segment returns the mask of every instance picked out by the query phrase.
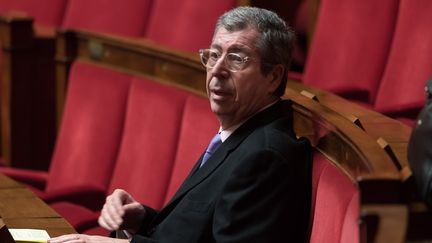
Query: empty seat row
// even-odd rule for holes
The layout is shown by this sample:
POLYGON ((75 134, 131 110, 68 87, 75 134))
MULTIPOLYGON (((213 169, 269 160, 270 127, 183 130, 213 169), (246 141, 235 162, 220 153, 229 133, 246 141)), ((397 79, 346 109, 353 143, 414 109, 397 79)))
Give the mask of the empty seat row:
MULTIPOLYGON (((2 138, 2 155, 6 163, 15 167, 47 170, 55 142, 56 136, 55 125, 62 112, 56 111, 55 74, 55 46, 54 35, 49 39, 46 35, 38 38, 41 30, 40 25, 51 26, 50 30, 61 29, 83 29, 89 31, 106 33, 150 40, 156 43, 186 51, 196 53, 199 49, 208 47, 212 37, 216 21, 219 15, 239 4, 234 0, 215 1, 210 5, 194 0, 184 0, 175 2, 164 0, 135 0, 117 1, 93 0, 89 1, 77 0, 42 1, 19 1, 0 0, 0 14, 14 9, 26 12, 35 19, 35 38, 31 40, 25 39, 24 43, 29 43, 24 49, 20 40, 4 49, 6 53, 1 59, 5 58, 1 72, 7 73, 1 81, 4 88, 12 87, 9 93, 11 102, 6 102, 5 110, 2 114, 3 131, 2 138), (34 51, 35 43, 39 43, 39 39, 52 41, 34 51), (5 63, 12 63, 9 68, 5 63), (40 134, 45 134, 43 141, 40 134), (31 91, 37 90, 34 95, 31 91)), ((15 41, 16 37, 8 39, 15 41)), ((62 90, 57 87, 57 91, 62 90)))
POLYGON ((15 1, 5 0, 0 0, 0 13, 11 11, 19 11, 33 17, 36 23, 57 28, 74 29, 75 28, 134 37, 145 37, 161 44, 187 51, 195 52, 200 48, 209 46, 217 18, 226 11, 238 5, 236 0, 215 1, 207 4, 194 0, 185 0, 173 2, 168 0, 126 0, 121 2, 117 1, 93 0, 59 0, 29 1, 19 0, 15 1))
POLYGON ((117 188, 122 188, 130 192, 140 201, 155 208, 161 208, 175 192, 201 154, 207 144, 218 128, 218 124, 205 98, 192 95, 184 91, 139 78, 98 67, 77 62, 72 66, 63 120, 50 169, 48 173, 1 168, 1 172, 29 184, 36 194, 47 202, 80 231, 94 225, 97 217, 97 211, 101 209, 105 196, 117 188), (47 179, 36 184, 31 182, 42 178, 47 179))
POLYGON ((432 9, 431 1, 424 0, 415 1, 405 0, 361 1, 350 0, 341 2, 333 0, 322 0, 316 29, 303 76, 303 83, 330 91, 349 99, 360 103, 367 107, 393 117, 414 119, 425 101, 423 88, 424 84, 432 75, 432 32, 429 31, 428 20, 429 13, 432 9))

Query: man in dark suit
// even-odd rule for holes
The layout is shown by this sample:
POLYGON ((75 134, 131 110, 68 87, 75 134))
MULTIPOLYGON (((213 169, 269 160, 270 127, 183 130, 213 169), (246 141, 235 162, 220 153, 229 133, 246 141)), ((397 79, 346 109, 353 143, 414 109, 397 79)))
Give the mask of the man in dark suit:
POLYGON ((289 103, 280 99, 285 90, 294 34, 275 13, 261 9, 249 7, 240 7, 225 13, 218 21, 210 49, 200 50, 201 59, 207 70, 207 92, 212 110, 220 121, 220 129, 208 149, 199 160, 176 194, 164 208, 158 212, 137 202, 133 197, 123 190, 118 189, 108 196, 99 219, 100 226, 112 231, 121 230, 128 236, 128 240, 82 235, 69 235, 51 239, 50 243, 71 242, 106 242, 111 241, 141 243, 154 242, 177 243, 190 242, 303 242, 307 240, 307 232, 309 221, 311 184, 311 147, 305 139, 297 139, 292 129, 292 111, 289 103))

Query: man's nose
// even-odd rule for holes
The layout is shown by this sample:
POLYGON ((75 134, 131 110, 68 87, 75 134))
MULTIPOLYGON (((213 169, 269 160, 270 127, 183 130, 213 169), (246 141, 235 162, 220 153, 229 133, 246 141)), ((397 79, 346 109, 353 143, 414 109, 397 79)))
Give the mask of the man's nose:
POLYGON ((211 71, 214 76, 218 76, 221 75, 225 76, 229 75, 229 71, 226 64, 225 59, 225 57, 223 56, 217 61, 215 65, 211 70, 211 71))

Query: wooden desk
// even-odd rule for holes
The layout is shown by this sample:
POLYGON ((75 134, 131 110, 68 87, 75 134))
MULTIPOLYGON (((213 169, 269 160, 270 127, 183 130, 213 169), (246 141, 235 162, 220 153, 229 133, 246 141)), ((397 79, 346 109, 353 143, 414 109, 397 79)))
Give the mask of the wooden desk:
POLYGON ((42 229, 46 230, 51 237, 53 237, 65 234, 76 233, 72 226, 39 198, 31 191, 19 183, 0 173, 0 217, 9 228, 27 228, 42 229))
POLYGON ((4 175, 0 173, 0 189, 9 188, 15 188, 24 187, 23 185, 15 181, 4 175))

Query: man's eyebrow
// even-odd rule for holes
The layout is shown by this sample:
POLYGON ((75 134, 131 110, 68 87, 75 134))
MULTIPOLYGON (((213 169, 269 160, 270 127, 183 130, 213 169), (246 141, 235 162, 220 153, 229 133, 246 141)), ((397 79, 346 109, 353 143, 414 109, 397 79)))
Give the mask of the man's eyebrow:
POLYGON ((223 48, 218 44, 214 43, 213 42, 210 46, 210 48, 219 49, 219 50, 223 48))
POLYGON ((249 50, 245 48, 240 46, 235 45, 228 48, 229 53, 230 52, 243 52, 247 53, 248 51, 249 50))
MULTIPOLYGON (((227 53, 228 52, 232 52, 239 53, 237 52, 245 53, 249 53, 252 51, 248 48, 244 48, 246 47, 243 45, 239 45, 235 44, 233 45, 228 47, 227 53)), ((220 51, 222 50, 222 46, 216 43, 212 43, 210 46, 211 49, 216 49, 220 51)))

